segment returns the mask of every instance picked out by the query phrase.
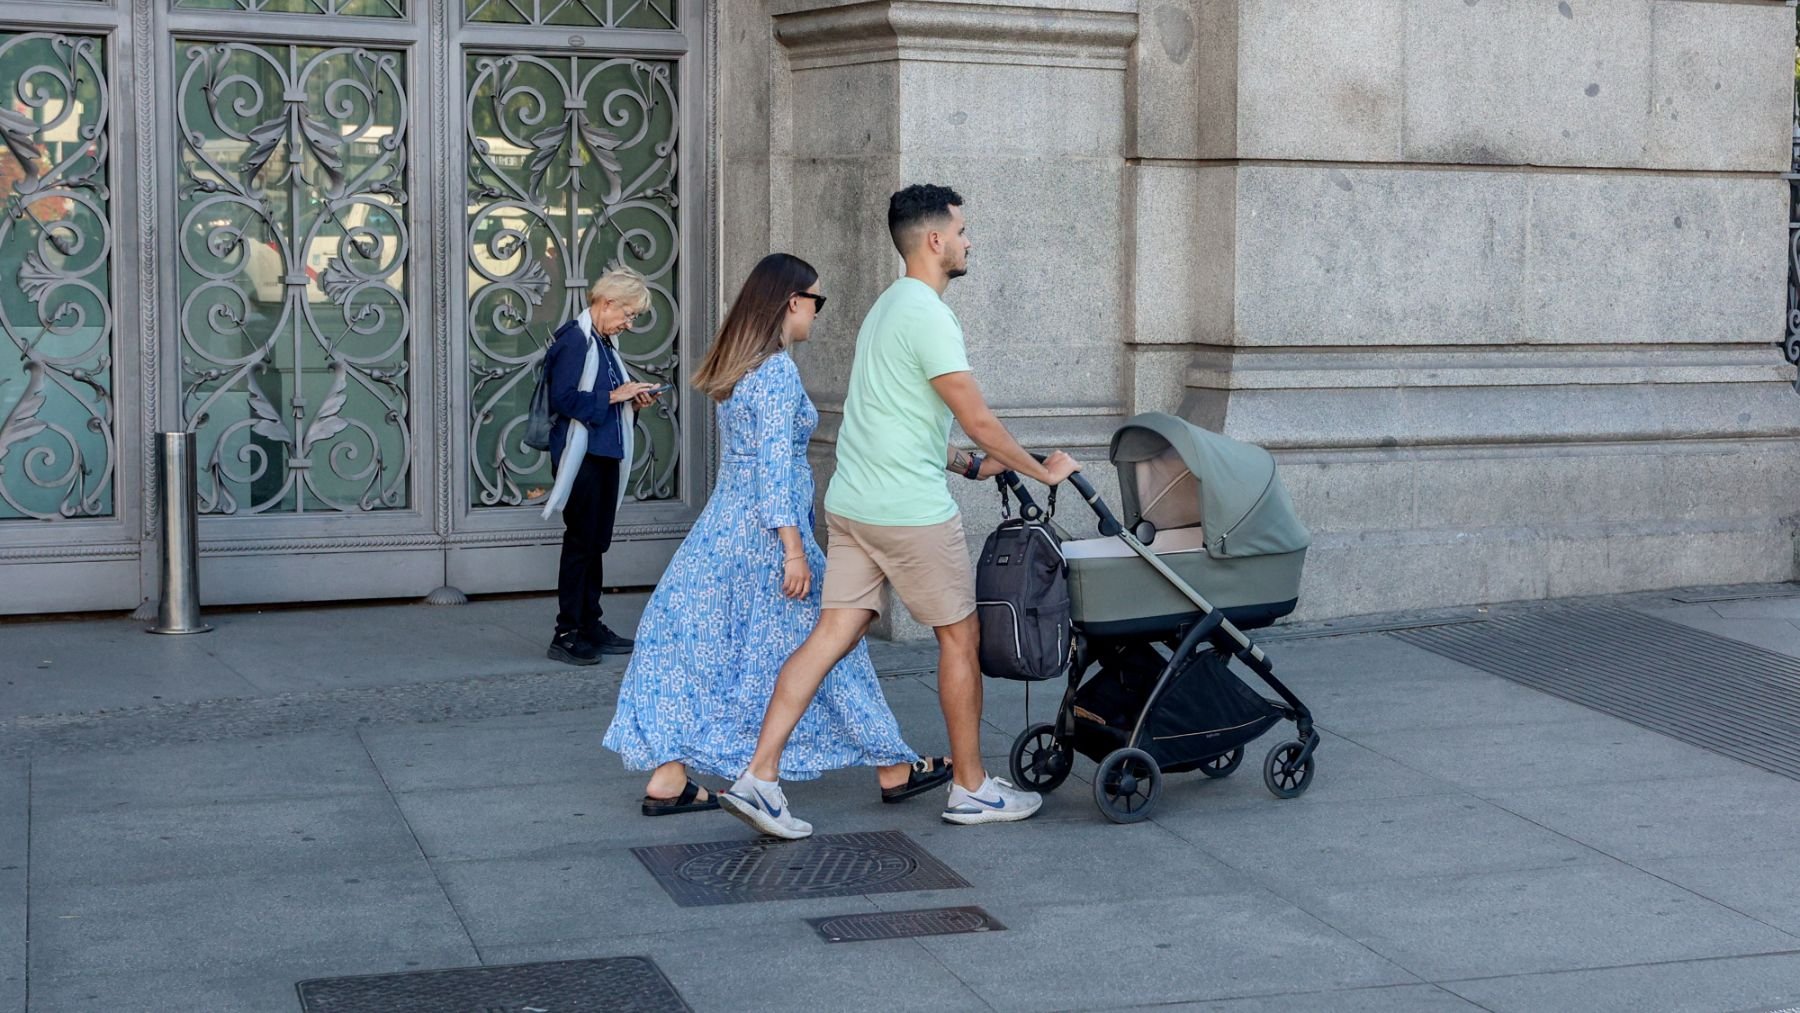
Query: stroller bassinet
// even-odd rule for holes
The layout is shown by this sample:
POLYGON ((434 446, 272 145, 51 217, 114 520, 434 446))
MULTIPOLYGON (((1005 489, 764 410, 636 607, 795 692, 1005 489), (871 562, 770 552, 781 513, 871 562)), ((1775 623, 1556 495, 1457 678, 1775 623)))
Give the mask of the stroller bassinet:
MULTIPOLYGON (((1150 413, 1131 418, 1113 437, 1110 457, 1116 468, 1126 526, 1189 587, 1242 629, 1264 627, 1295 609, 1309 534, 1298 520, 1270 453, 1164 414, 1150 413)), ((1154 578, 1137 552, 1116 536, 1066 542, 1062 548, 1069 563, 1074 623, 1094 636, 1152 637, 1164 635, 1196 620, 1196 604, 1173 582, 1154 578)))
MULTIPOLYGON (((1100 538, 1063 541, 1075 633, 1068 682, 1054 722, 1030 726, 1014 742, 1010 767, 1014 782, 1030 790, 1049 791, 1063 783, 1078 752, 1099 763, 1094 784, 1096 803, 1115 822, 1134 822, 1148 816, 1165 773, 1199 769, 1211 777, 1226 777, 1241 763, 1245 746, 1282 720, 1294 721, 1299 738, 1277 744, 1264 760, 1264 783, 1277 797, 1294 798, 1309 787, 1318 737, 1308 708, 1276 678, 1267 656, 1241 631, 1268 625, 1294 609, 1309 535, 1297 518, 1269 453, 1158 412, 1132 418, 1114 435, 1110 455, 1118 474, 1126 523, 1120 524, 1081 474, 1071 480, 1100 518, 1100 538), (1229 668, 1234 659, 1259 676, 1280 698, 1269 700, 1239 679, 1229 668)), ((1015 475, 1003 479, 1031 511, 1036 509, 1015 475)))

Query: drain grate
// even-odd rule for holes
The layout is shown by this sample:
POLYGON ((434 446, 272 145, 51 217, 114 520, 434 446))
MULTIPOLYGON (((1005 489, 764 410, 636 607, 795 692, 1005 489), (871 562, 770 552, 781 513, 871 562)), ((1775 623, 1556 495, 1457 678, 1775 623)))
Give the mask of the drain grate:
POLYGON ((970 884, 899 831, 814 836, 795 843, 763 839, 633 848, 636 856, 677 904, 688 906, 846 896, 904 891, 967 888, 970 884))
POLYGON ((1411 630, 1390 634, 1408 643, 1474 667, 1784 776, 1800 779, 1800 660, 1696 629, 1661 621, 1640 613, 1614 608, 1572 608, 1493 619, 1483 624, 1411 630))
POLYGON ((622 957, 309 980, 297 984, 302 1010, 306 1013, 438 1013, 455 1010, 473 1013, 519 1013, 534 1011, 561 1013, 690 1013, 690 1008, 652 960, 643 957, 622 957))
POLYGON ((980 907, 968 906, 904 911, 850 914, 807 920, 827 942, 867 941, 1005 930, 1004 926, 980 907))

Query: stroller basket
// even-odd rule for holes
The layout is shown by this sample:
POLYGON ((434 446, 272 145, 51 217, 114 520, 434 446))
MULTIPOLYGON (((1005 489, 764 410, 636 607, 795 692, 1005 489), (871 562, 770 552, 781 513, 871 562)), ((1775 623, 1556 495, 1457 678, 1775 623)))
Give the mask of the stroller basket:
POLYGON ((1120 647, 1102 659, 1098 672, 1081 685, 1073 701, 1074 750, 1100 763, 1109 753, 1132 746, 1132 735, 1142 717, 1141 747, 1166 774, 1192 770, 1257 738, 1282 719, 1280 711, 1230 672, 1226 659, 1210 649, 1194 653, 1161 694, 1157 707, 1145 711, 1143 703, 1164 661, 1152 648, 1138 644, 1120 647))

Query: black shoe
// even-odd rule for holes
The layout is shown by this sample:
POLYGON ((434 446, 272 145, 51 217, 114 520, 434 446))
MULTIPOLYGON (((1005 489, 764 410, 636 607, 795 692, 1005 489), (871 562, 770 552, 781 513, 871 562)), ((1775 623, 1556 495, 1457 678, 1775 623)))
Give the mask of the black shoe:
POLYGON ((577 666, 591 666, 599 663, 599 650, 595 647, 573 634, 559 634, 553 640, 547 652, 549 659, 577 666))
POLYGON ((907 781, 897 787, 881 789, 881 798, 884 803, 896 803, 947 783, 952 775, 950 757, 926 757, 913 763, 907 781))
POLYGON ((597 631, 585 633, 581 636, 582 641, 598 654, 605 655, 628 655, 633 652, 635 644, 633 640, 621 636, 602 623, 597 631))

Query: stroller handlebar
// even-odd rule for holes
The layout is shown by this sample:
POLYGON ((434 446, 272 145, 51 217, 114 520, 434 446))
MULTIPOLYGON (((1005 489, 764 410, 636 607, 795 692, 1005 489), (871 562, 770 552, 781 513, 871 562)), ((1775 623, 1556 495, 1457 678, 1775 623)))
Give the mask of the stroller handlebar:
POLYGON ((1029 521, 1037 521, 1046 518, 1046 513, 1029 493, 1020 477, 1014 471, 1006 470, 996 476, 996 480, 1005 491, 1009 491, 1018 499, 1020 506, 1020 516, 1029 521))
MULTIPOLYGON (((1068 481, 1094 512, 1098 520, 1099 533, 1110 538, 1122 532, 1122 526, 1099 495, 1089 480, 1077 470, 1069 476, 1068 481)), ((1029 495, 1018 475, 1009 470, 998 476, 1005 486, 1019 498, 1021 505, 1021 515, 1029 519, 1037 519, 1044 516, 1043 512, 1029 495)), ((1048 459, 1043 455, 1032 453, 1032 457, 1042 463, 1048 459)))

